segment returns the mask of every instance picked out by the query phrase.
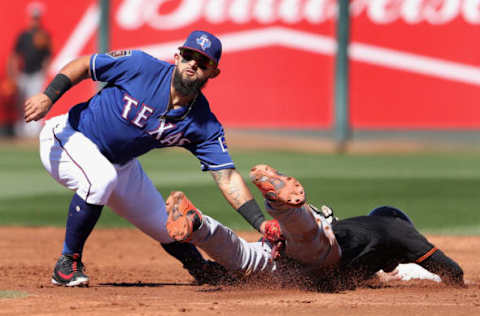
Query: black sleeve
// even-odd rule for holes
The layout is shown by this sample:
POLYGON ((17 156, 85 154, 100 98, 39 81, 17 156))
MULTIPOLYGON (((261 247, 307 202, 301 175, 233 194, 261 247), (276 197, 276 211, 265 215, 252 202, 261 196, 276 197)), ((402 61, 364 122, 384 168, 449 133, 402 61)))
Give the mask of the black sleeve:
POLYGON ((438 250, 429 257, 423 261, 418 264, 429 271, 435 274, 439 275, 443 282, 447 284, 458 286, 464 286, 463 271, 461 267, 453 260, 444 254, 441 250, 438 250))

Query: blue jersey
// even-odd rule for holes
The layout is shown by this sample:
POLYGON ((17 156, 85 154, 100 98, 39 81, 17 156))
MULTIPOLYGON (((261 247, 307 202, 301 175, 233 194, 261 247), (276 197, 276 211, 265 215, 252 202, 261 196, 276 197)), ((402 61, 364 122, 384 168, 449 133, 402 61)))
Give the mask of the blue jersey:
POLYGON ((90 69, 93 80, 107 82, 106 86, 88 102, 79 104, 72 108, 69 113, 69 121, 73 128, 79 131, 95 143, 104 156, 113 163, 122 164, 155 148, 178 146, 186 148, 200 160, 203 170, 217 170, 235 167, 226 147, 223 128, 211 111, 205 96, 201 93, 194 101, 190 111, 188 107, 167 111, 170 99, 170 88, 174 65, 159 60, 141 51, 122 51, 106 54, 94 54, 90 60, 90 69), (177 119, 184 115, 182 120, 177 119))

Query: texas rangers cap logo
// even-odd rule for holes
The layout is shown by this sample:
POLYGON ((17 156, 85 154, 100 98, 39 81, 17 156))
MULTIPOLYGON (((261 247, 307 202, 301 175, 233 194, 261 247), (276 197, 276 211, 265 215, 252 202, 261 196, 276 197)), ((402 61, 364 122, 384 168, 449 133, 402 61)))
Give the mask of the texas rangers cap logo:
POLYGON ((197 44, 205 51, 206 50, 210 47, 211 47, 211 42, 207 35, 204 34, 202 35, 196 39, 197 44))
POLYGON ((190 49, 201 53, 209 58, 217 64, 221 56, 222 49, 222 45, 220 41, 216 36, 205 31, 197 30, 190 33, 185 42, 179 49, 190 49))

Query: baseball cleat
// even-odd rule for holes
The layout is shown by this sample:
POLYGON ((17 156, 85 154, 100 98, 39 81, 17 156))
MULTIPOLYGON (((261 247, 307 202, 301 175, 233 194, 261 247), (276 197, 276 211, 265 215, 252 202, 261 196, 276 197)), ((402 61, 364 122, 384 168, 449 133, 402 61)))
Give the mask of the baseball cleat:
POLYGON ((253 167, 250 172, 250 180, 259 188, 266 200, 267 200, 275 207, 283 206, 294 207, 301 207, 305 202, 305 192, 302 185, 294 178, 280 173, 275 169, 267 165, 260 164, 253 167))
POLYGON ((230 274, 223 266, 216 262, 209 260, 205 260, 202 264, 190 267, 183 266, 188 270, 190 275, 194 277, 196 284, 201 285, 205 284, 212 285, 226 285, 235 283, 236 279, 234 275, 230 274))
POLYGON ((312 211, 318 214, 324 218, 325 218, 328 223, 330 224, 334 223, 339 220, 339 218, 335 216, 333 211, 329 206, 325 205, 321 205, 321 207, 319 208, 314 205, 310 203, 308 205, 312 211))
POLYGON ((191 234, 197 229, 199 228, 202 222, 202 215, 195 207, 190 200, 186 197, 184 193, 179 191, 173 191, 166 200, 166 209, 168 217, 166 224, 167 231, 170 237, 176 241, 182 242, 187 241, 191 238, 191 234))
POLYGON ((71 255, 62 255, 58 260, 55 266, 51 281, 53 285, 72 287, 84 287, 88 286, 89 282, 89 278, 84 272, 84 266, 82 262, 79 254, 73 254, 71 255))

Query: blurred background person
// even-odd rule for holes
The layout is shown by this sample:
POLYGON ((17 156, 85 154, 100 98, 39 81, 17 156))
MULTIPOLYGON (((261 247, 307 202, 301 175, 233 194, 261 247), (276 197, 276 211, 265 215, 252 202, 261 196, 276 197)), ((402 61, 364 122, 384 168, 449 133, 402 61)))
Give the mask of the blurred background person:
POLYGON ((18 98, 18 94, 16 84, 13 80, 7 77, 3 77, 0 81, 0 137, 12 137, 15 135, 14 130, 15 123, 21 118, 18 114, 17 106, 18 98))
POLYGON ((35 122, 35 124, 25 124, 23 121, 23 105, 26 99, 40 92, 42 89, 50 60, 51 54, 51 41, 50 34, 42 27, 42 18, 45 8, 43 4, 39 2, 32 2, 26 8, 26 12, 28 16, 28 27, 17 36, 15 43, 14 49, 9 57, 7 67, 8 75, 17 85, 18 96, 16 104, 18 113, 14 128, 15 135, 22 137, 36 137, 40 131, 41 127, 41 122, 35 122))

